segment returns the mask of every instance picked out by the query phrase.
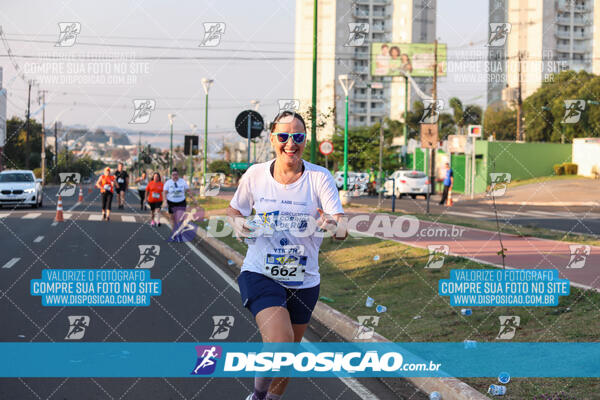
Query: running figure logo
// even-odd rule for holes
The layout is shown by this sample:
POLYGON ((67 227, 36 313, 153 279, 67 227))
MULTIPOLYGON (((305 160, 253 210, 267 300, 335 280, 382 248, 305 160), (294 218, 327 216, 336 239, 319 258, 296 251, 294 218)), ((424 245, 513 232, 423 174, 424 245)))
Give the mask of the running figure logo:
POLYGON ((511 31, 512 25, 509 23, 490 23, 490 35, 487 46, 492 47, 503 47, 507 39, 508 35, 511 31))
POLYGON ((575 269, 583 268, 586 262, 587 257, 591 254, 591 245, 580 245, 574 244, 569 246, 570 250, 570 259, 566 267, 566 268, 575 269))
POLYGON ((62 22, 58 23, 59 27, 59 37, 56 43, 55 42, 55 47, 71 47, 75 44, 77 36, 81 33, 81 24, 78 22, 62 22))
POLYGON ((215 196, 219 194, 221 186, 225 181, 225 175, 222 173, 206 173, 205 177, 207 185, 204 190, 204 196, 215 196))
POLYGON ((83 338, 85 333, 86 328, 89 327, 90 317, 88 316, 68 316, 69 324, 69 329, 65 340, 79 340, 83 338))
POLYGON ((348 23, 349 32, 349 36, 348 40, 345 44, 345 46, 362 46, 366 39, 370 30, 370 25, 367 23, 348 23))
POLYGON ((507 189, 508 184, 511 182, 511 173, 490 173, 491 183, 487 196, 499 197, 504 195, 507 189))
POLYGON ((565 113, 562 121, 560 122, 571 124, 579 122, 580 118, 582 114, 585 109, 586 104, 585 100, 564 100, 565 104, 565 113))
POLYGON ((426 269, 438 269, 442 267, 444 263, 446 257, 449 253, 449 245, 427 245, 429 252, 429 257, 427 262, 425 266, 426 269))
POLYGON ((357 316, 358 323, 360 324, 355 333, 354 338, 356 340, 365 340, 372 339, 376 327, 378 326, 380 317, 378 316, 357 316))
POLYGON ((214 340, 223 340, 228 338, 230 330, 233 326, 235 320, 233 316, 212 316, 213 321, 214 325, 213 331, 209 339, 214 340))
POLYGON ((155 110, 156 102, 152 99, 133 99, 134 107, 134 113, 131 120, 130 119, 129 124, 143 124, 149 122, 151 114, 151 112, 155 110))
POLYGON ((81 174, 73 172, 68 172, 64 173, 59 173, 59 178, 61 183, 58 191, 57 196, 69 197, 74 195, 76 190, 76 186, 80 183, 81 179, 81 174))
POLYGON ((224 22, 206 22, 208 23, 203 23, 205 32, 204 37, 199 47, 214 47, 220 44, 221 37, 225 32, 225 28, 226 26, 224 22))
POLYGON ((198 357, 196 365, 194 369, 191 373, 191 375, 208 375, 213 374, 215 370, 217 365, 217 359, 220 359, 222 355, 222 350, 221 346, 209 346, 204 345, 200 346, 196 346, 196 350, 198 357))
POLYGON ((297 112, 299 111, 300 105, 300 101, 297 99, 278 99, 279 111, 280 113, 284 111, 297 112))
POLYGON ((520 316, 500 316, 500 329, 498 334, 496 338, 498 340, 510 340, 515 336, 516 330, 520 325, 520 316))
POLYGON ((424 107, 423 114, 422 119, 421 117, 420 123, 427 124, 434 124, 438 122, 440 112, 444 107, 444 101, 438 98, 435 102, 432 100, 423 100, 424 107))
POLYGON ((139 250, 140 254, 138 262, 135 268, 149 269, 153 267, 156 260, 160 253, 160 245, 138 245, 139 250))
POLYGON ((170 235, 169 241, 174 242, 186 242, 194 239, 197 231, 197 226, 193 223, 203 218, 204 214, 204 210, 201 208, 194 208, 189 211, 185 211, 181 206, 174 209, 175 220, 179 221, 175 226, 171 236, 170 235))

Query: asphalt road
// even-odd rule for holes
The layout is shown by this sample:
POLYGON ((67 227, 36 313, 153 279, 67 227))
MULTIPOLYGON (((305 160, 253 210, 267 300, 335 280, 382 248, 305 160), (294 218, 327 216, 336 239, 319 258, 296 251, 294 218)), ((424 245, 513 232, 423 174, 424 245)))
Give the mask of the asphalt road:
MULTIPOLYGON (((43 209, 0 209, 0 241, 3 251, 0 257, 0 342, 64 342, 69 328, 68 315, 87 315, 91 320, 81 342, 208 342, 213 329, 212 315, 230 315, 236 319, 226 342, 260 341, 260 336, 250 313, 242 307, 238 292, 187 244, 166 242, 170 232, 166 224, 157 229, 149 226, 147 212, 139 213, 139 199, 129 192, 125 210, 117 210, 115 198, 111 222, 98 221, 100 202, 98 192, 86 193, 83 204, 76 204, 77 196, 62 199, 67 218, 65 222, 53 223, 56 206, 56 187, 46 187, 43 209), (153 297, 149 307, 43 307, 40 299, 30 295, 30 279, 40 279, 42 269, 96 268, 134 268, 139 258, 138 245, 159 244, 160 252, 151 271, 152 278, 162 280, 163 294, 153 297)), ((0 400, 54 399, 243 399, 253 388, 253 379, 215 379, 64 378, 0 379, 0 400)), ((293 379, 285 395, 285 399, 330 399, 351 400, 363 398, 395 399, 400 398, 425 399, 424 395, 399 378, 396 383, 404 388, 402 397, 397 395, 377 380, 293 379)), ((306 338, 313 341, 320 339, 310 328, 306 338)))

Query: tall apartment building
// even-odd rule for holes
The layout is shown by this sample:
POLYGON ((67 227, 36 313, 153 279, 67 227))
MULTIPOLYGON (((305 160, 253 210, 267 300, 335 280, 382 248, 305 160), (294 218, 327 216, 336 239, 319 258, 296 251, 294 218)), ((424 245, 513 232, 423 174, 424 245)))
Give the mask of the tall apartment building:
POLYGON ((3 87, 3 69, 4 68, 0 67, 0 172, 3 168, 2 161, 3 157, 2 156, 7 136, 6 126, 7 110, 7 89, 3 87))
MULTIPOLYGON (((386 116, 402 121, 404 110, 404 77, 371 77, 369 65, 370 59, 370 44, 374 42, 431 43, 436 39, 436 0, 318 0, 317 110, 319 114, 326 114, 335 107, 336 112, 317 133, 320 140, 333 134, 336 125, 344 125, 344 92, 338 80, 340 74, 351 74, 356 82, 349 95, 349 125, 354 126, 372 125, 386 116), (350 24, 368 24, 368 31, 362 46, 350 41, 350 24)), ((313 15, 314 0, 296 0, 294 99, 299 99, 301 109, 305 110, 311 105, 312 87, 312 59, 313 15)), ((427 92, 431 91, 431 78, 415 78, 421 89, 427 92)), ((409 105, 416 100, 414 90, 409 89, 409 105)))
MULTIPOLYGON (((583 70, 594 73, 600 73, 600 29, 593 29, 600 25, 600 6, 594 4, 594 0, 490 0, 490 22, 499 15, 497 10, 493 16, 491 4, 505 1, 506 21, 513 26, 506 42, 506 78, 509 88, 517 88, 519 79, 519 52, 521 52, 521 77, 523 97, 527 97, 536 91, 545 80, 551 79, 551 74, 570 69, 578 71, 583 70)), ((493 87, 488 80, 488 96, 493 87)))

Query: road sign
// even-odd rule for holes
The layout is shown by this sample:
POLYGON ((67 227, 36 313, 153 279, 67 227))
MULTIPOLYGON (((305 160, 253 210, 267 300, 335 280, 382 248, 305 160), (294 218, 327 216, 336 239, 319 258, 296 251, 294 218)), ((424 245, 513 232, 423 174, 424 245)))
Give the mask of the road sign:
POLYGON ((472 137, 474 137, 481 138, 483 129, 482 130, 482 125, 469 125, 468 128, 468 135, 472 137))
POLYGON ((231 163, 230 164, 230 168, 233 170, 244 170, 248 169, 251 164, 252 163, 242 162, 233 162, 231 163))
POLYGON ((190 153, 190 144, 191 146, 192 154, 197 154, 198 150, 198 143, 199 143, 197 135, 185 135, 184 148, 184 153, 187 155, 191 154, 190 153))
POLYGON ((235 123, 235 127, 238 134, 244 138, 248 138, 248 121, 250 118, 250 138, 255 138, 259 136, 264 129, 264 121, 261 115, 257 112, 253 110, 245 110, 239 114, 236 118, 235 123))
POLYGON ((429 124, 421 123, 420 126, 421 148, 429 148, 434 149, 438 147, 438 124, 429 124))
POLYGON ((333 151, 333 143, 330 141, 326 140, 322 142, 321 142, 319 146, 319 151, 325 156, 326 156, 330 155, 333 151))

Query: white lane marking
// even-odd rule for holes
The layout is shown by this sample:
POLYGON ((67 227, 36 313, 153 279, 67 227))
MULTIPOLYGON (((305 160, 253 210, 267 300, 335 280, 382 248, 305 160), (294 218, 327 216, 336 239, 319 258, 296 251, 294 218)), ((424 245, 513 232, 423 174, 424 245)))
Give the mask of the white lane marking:
POLYGON ((77 206, 81 204, 81 203, 78 202, 76 203, 71 207, 66 211, 73 211, 77 206))
POLYGON ((8 269, 14 266, 21 258, 17 257, 10 259, 6 264, 5 264, 1 267, 4 269, 8 269))
POLYGON ((481 218, 481 217, 476 215, 454 211, 445 211, 445 214, 448 214, 460 216, 472 218, 477 218, 477 217, 481 218))
POLYGON ((21 218, 24 219, 35 219, 42 215, 40 214, 42 213, 27 213, 21 218))
POLYGON ((545 216, 556 216, 556 213, 554 212, 550 212, 534 210, 529 211, 530 214, 545 216))
MULTIPOLYGON (((199 250, 189 242, 184 242, 190 249, 194 253, 205 262, 220 276, 235 290, 239 293, 239 288, 236 282, 224 272, 199 250)), ((358 395, 362 399, 369 399, 378 400, 380 399, 354 378, 339 378, 341 382, 358 395)), ((303 337, 302 342, 310 342, 303 337)), ((166 222, 170 229, 172 229, 170 223, 166 222)))
POLYGON ((0 213, 0 218, 5 218, 11 215, 9 214, 11 213, 0 213))
POLYGON ((102 219, 102 215, 95 214, 91 214, 88 219, 90 221, 101 221, 102 219))
POLYGON ((32 241, 35 243, 40 243, 44 238, 44 236, 38 236, 37 238, 32 241))
POLYGON ((121 218, 123 222, 134 222, 135 224, 136 220, 135 217, 127 215, 122 215, 121 218))

